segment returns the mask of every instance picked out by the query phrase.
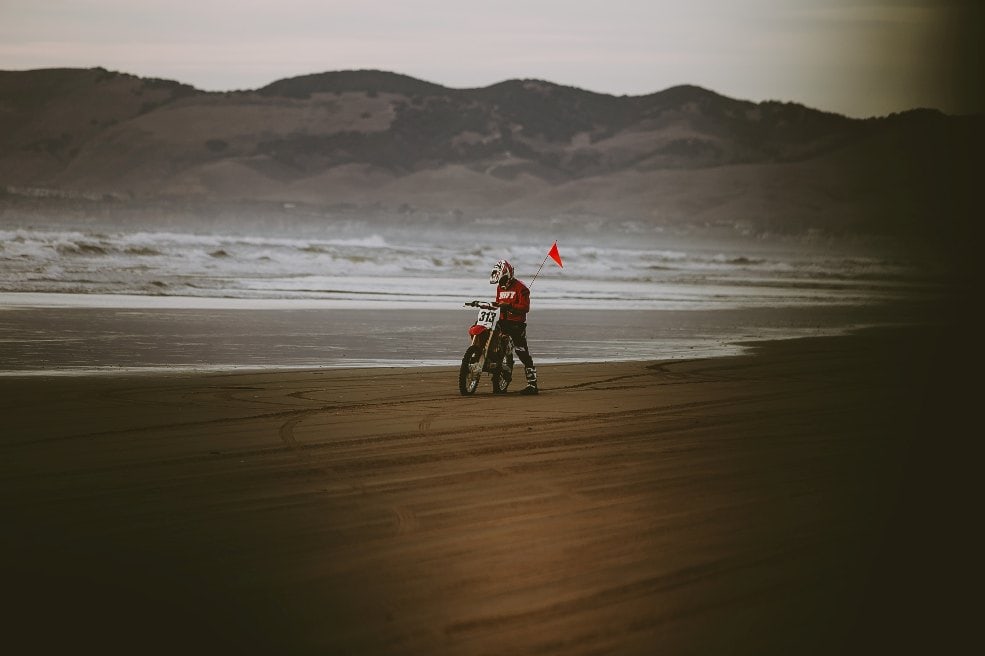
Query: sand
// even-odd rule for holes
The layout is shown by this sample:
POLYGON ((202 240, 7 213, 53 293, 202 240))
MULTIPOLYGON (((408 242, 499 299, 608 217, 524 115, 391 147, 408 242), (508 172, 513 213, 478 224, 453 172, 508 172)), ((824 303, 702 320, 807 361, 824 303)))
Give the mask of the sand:
POLYGON ((913 328, 862 331, 856 335, 765 343, 744 356, 703 360, 542 366, 540 397, 492 396, 487 379, 473 398, 458 395, 455 371, 447 367, 157 376, 1 379, 0 500, 5 515, 3 648, 8 654, 94 648, 104 653, 255 653, 462 654, 843 653, 956 647, 970 626, 970 611, 958 594, 969 545, 960 535, 968 518, 956 495, 971 493, 952 415, 944 414, 949 372, 934 351, 941 335, 913 328))

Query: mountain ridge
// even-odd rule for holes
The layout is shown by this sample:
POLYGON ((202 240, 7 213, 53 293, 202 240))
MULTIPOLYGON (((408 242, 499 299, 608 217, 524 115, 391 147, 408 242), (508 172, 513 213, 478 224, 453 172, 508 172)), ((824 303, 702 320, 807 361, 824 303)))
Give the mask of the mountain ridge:
POLYGON ((331 71, 285 78, 251 91, 207 92, 176 81, 140 77, 97 68, 0 71, 0 186, 41 188, 125 199, 181 198, 211 201, 303 202, 318 206, 409 208, 422 211, 554 215, 585 213, 675 224, 714 222, 757 229, 880 231, 927 221, 927 195, 945 181, 923 161, 947 159, 962 172, 982 136, 982 117, 954 117, 922 108, 878 118, 855 119, 789 102, 737 100, 694 85, 680 85, 641 96, 613 96, 533 79, 514 79, 479 88, 454 89, 397 73, 375 70, 331 71))

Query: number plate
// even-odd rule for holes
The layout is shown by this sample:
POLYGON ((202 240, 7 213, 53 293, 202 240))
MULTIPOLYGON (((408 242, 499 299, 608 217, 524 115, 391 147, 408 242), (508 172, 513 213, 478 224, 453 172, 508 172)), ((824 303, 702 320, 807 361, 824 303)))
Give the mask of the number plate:
POLYGON ((478 313, 476 323, 491 330, 495 323, 497 315, 497 310, 491 310, 481 309, 478 313))

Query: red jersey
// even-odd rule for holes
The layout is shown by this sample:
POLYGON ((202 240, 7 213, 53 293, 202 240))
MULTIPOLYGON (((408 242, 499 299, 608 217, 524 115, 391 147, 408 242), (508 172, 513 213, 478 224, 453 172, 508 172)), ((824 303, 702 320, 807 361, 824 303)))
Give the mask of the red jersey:
POLYGON ((524 322, 530 307, 530 292, 526 285, 518 279, 514 279, 510 285, 505 288, 496 285, 496 301, 501 307, 500 319, 505 321, 524 322))

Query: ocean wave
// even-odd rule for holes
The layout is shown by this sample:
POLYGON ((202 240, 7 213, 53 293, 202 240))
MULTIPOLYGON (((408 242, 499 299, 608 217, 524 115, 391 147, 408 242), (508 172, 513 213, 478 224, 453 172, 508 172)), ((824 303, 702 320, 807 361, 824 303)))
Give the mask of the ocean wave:
POLYGON ((792 298, 816 285, 834 297, 850 286, 831 283, 839 281, 865 281, 864 289, 879 291, 919 276, 908 262, 870 257, 839 257, 744 250, 713 250, 608 246, 602 243, 559 245, 565 266, 561 268, 546 260, 546 246, 540 243, 493 243, 489 238, 452 240, 421 234, 413 241, 375 234, 323 238, 140 231, 100 231, 17 228, 0 231, 0 291, 60 292, 70 289, 79 293, 207 295, 218 297, 328 297, 358 279, 362 295, 372 289, 403 290, 395 293, 413 296, 420 288, 451 295, 456 288, 475 290, 463 296, 485 297, 489 292, 487 277, 491 262, 504 257, 512 262, 520 279, 530 282, 540 266, 536 289, 539 298, 577 302, 581 296, 568 294, 569 290, 605 291, 605 302, 639 303, 641 299, 666 299, 679 292, 689 299, 696 294, 713 302, 738 290, 772 299, 776 293, 792 298))
POLYGON ((86 241, 78 241, 76 242, 61 243, 54 246, 55 250, 61 255, 73 255, 96 256, 107 255, 116 250, 111 247, 104 244, 99 244, 86 241))
POLYGON ((123 253, 127 255, 136 256, 160 256, 164 254, 161 251, 155 248, 144 246, 135 246, 124 249, 123 253))

